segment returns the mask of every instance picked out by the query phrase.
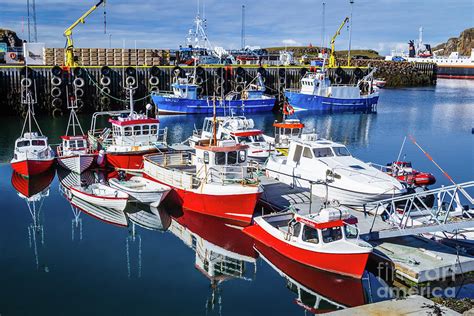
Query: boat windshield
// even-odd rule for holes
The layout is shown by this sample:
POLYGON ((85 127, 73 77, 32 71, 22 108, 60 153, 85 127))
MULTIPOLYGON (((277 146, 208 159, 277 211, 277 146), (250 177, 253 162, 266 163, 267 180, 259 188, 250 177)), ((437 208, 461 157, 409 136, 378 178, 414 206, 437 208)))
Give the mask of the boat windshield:
POLYGON ((28 140, 23 140, 25 141, 21 141, 17 142, 17 147, 23 147, 30 146, 30 141, 28 140))
POLYGON ((333 147, 333 150, 336 156, 349 156, 351 155, 349 151, 348 151, 346 147, 340 146, 342 147, 333 147))
POLYGON ((344 224, 344 229, 345 237, 348 239, 352 239, 357 238, 358 234, 358 231, 356 226, 346 224, 345 226, 344 224))
POLYGON ((302 240, 306 242, 318 244, 319 243, 319 239, 318 230, 306 225, 303 227, 302 240))
POLYGON ((317 158, 324 157, 330 157, 334 156, 334 155, 330 148, 328 147, 324 148, 313 148, 313 152, 315 157, 317 158))
POLYGON ((328 228, 322 229, 322 236, 324 243, 328 243, 336 241, 342 239, 342 232, 341 227, 332 227, 328 228))
POLYGON ((35 146, 45 146, 46 142, 43 140, 32 140, 32 145, 35 146))

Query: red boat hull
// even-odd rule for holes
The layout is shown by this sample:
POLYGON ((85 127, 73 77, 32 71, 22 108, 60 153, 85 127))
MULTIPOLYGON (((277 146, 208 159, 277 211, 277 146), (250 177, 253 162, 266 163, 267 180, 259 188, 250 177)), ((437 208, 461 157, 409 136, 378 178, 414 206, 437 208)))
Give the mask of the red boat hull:
MULTIPOLYGON (((177 204, 185 210, 190 210, 196 212, 221 218, 232 221, 234 223, 241 225, 247 225, 251 223, 255 207, 259 198, 261 193, 222 195, 211 195, 203 194, 191 191, 187 191, 176 187, 171 186, 174 189, 167 195, 167 200, 177 204)), ((152 180, 169 186, 171 185, 156 180, 146 174, 143 176, 152 180)))
POLYGON ((284 256, 301 264, 314 268, 352 277, 360 279, 364 272, 368 258, 371 253, 342 254, 315 252, 296 247, 278 239, 267 232, 258 224, 254 224, 254 225, 244 228, 244 232, 253 238, 257 242, 261 243, 266 246, 272 248, 284 256))
POLYGON ((127 169, 132 169, 137 170, 143 168, 143 155, 149 154, 157 152, 157 149, 146 151, 142 151, 135 153, 106 153, 106 162, 116 168, 127 169))
POLYGON ((430 173, 418 172, 410 174, 404 175, 402 175, 397 177, 398 180, 405 182, 411 185, 420 186, 424 186, 431 185, 435 183, 436 183, 436 178, 430 173))
POLYGON ((16 172, 24 176, 30 176, 39 174, 43 173, 51 168, 51 167, 54 162, 54 157, 49 160, 25 160, 11 163, 12 169, 16 172))

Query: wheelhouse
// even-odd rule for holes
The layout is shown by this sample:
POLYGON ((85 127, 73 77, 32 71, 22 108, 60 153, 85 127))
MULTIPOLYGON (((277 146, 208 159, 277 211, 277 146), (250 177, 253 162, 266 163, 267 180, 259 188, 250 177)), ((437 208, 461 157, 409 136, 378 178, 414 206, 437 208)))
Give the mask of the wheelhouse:
POLYGON ((119 118, 117 120, 111 119, 109 121, 112 125, 112 132, 115 145, 126 146, 132 145, 135 146, 146 145, 158 141, 159 133, 159 120, 157 119, 144 117, 137 119, 119 118))
POLYGON ((87 138, 88 137, 80 135, 82 136, 61 136, 63 149, 72 150, 80 150, 87 149, 88 147, 87 138))

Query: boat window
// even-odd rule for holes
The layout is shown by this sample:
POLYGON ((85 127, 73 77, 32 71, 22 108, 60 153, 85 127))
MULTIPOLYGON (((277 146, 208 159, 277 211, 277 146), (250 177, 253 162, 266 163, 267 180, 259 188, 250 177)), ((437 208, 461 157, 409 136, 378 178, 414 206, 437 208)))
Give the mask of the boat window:
POLYGON ((134 126, 134 135, 141 135, 141 126, 134 126))
POLYGON ((289 224, 289 232, 292 236, 297 237, 300 235, 301 227, 301 223, 294 220, 292 220, 289 224))
POLYGON ((231 151, 233 152, 228 152, 227 155, 227 164, 236 164, 237 162, 237 151, 231 151))
POLYGON ((246 151, 242 150, 240 151, 239 152, 239 162, 241 163, 245 162, 246 158, 246 151))
POLYGON ((77 142, 77 146, 80 148, 84 148, 86 147, 84 141, 82 140, 78 140, 77 142))
POLYGON ((249 143, 253 142, 252 138, 249 136, 239 136, 237 142, 242 143, 249 143))
POLYGON ((35 146, 45 146, 45 144, 46 144, 44 140, 32 140, 32 145, 35 146))
POLYGON ((294 163, 295 162, 299 162, 301 156, 302 150, 302 146, 298 145, 297 144, 293 158, 294 163))
POLYGON ((311 159, 313 158, 313 156, 309 147, 305 147, 303 153, 303 157, 311 159))
POLYGON ((215 155, 215 164, 218 165, 225 165, 226 155, 226 153, 224 152, 216 152, 215 155))
POLYGON ((156 125, 151 125, 151 134, 154 135, 158 134, 158 126, 156 125))
POLYGON ((349 151, 348 151, 346 147, 333 147, 334 152, 336 156, 349 156, 351 155, 349 151))
POLYGON ((131 136, 132 134, 132 128, 129 126, 125 127, 124 128, 124 135, 127 136, 131 136))
POLYGON ((356 227, 352 225, 346 225, 348 224, 344 225, 344 231, 346 239, 357 238, 358 234, 357 228, 356 227))
POLYGON ((319 243, 319 239, 318 230, 309 226, 304 225, 303 227, 302 238, 303 241, 317 244, 319 243))
POLYGON ((263 142, 265 141, 264 137, 260 134, 259 135, 255 135, 254 137, 254 141, 257 142, 263 142))
POLYGON ((335 227, 327 228, 322 230, 322 236, 324 243, 328 243, 342 239, 342 234, 341 227, 337 226, 339 227, 335 227))
POLYGON ((24 141, 20 141, 17 143, 17 147, 21 147, 30 146, 30 141, 26 140, 24 141))
POLYGON ((365 169, 361 166, 357 165, 350 165, 351 168, 359 170, 363 170, 365 169))
POLYGON ((333 154, 330 148, 314 148, 313 150, 315 158, 324 157, 332 157, 333 155, 333 154))
POLYGON ((209 163, 209 152, 205 151, 203 155, 204 163, 207 164, 209 163))
POLYGON ((142 130, 143 128, 142 133, 144 135, 148 135, 150 131, 150 126, 148 125, 143 125, 142 130))

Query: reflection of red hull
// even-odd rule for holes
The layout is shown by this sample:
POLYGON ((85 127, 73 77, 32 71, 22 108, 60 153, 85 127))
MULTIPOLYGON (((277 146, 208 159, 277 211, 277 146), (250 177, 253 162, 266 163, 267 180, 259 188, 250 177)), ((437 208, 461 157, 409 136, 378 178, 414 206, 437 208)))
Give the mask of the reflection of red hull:
POLYGON ((34 177, 27 178, 13 171, 12 175, 11 182, 16 191, 20 193, 26 197, 31 197, 36 194, 46 189, 51 183, 53 179, 55 174, 52 168, 48 171, 34 177))
POLYGON ((285 256, 292 260, 310 267, 357 278, 361 278, 365 269, 368 258, 370 253, 339 254, 335 253, 325 253, 306 250, 298 247, 293 246, 273 236, 267 232, 258 224, 254 224, 254 225, 244 228, 244 232, 250 236, 256 241, 274 249, 284 256, 285 256))
POLYGON ((51 168, 51 167, 54 162, 54 158, 47 160, 28 160, 30 159, 14 162, 12 162, 11 165, 14 171, 22 175, 27 176, 37 175, 42 173, 46 171, 51 168))
MULTIPOLYGON (((255 207, 261 193, 222 195, 213 195, 201 194, 197 192, 184 190, 173 186, 167 183, 159 182, 166 185, 170 186, 174 189, 168 194, 167 199, 172 201, 183 208, 204 214, 214 216, 232 221, 240 224, 249 225, 251 222, 255 207)), ((157 180, 144 173, 144 177, 145 177, 157 182, 157 180)))
POLYGON ((135 153, 112 153, 108 152, 106 155, 107 162, 111 165, 116 168, 129 169, 143 169, 143 157, 144 155, 157 152, 156 148, 146 151, 142 151, 135 153))
MULTIPOLYGON (((363 283, 359 280, 329 273, 325 271, 317 270, 290 260, 273 249, 257 241, 255 245, 258 252, 269 261, 278 269, 290 278, 307 288, 324 297, 347 307, 353 307, 362 305, 366 303, 364 292, 363 283)), ((312 306, 307 306, 303 307, 312 309, 312 306)), ((321 310, 316 311, 311 312, 322 312, 321 310)))
POLYGON ((186 227, 191 231, 209 242, 232 252, 249 257, 256 258, 257 254, 253 248, 254 240, 246 235, 238 228, 230 227, 223 221, 218 218, 194 212, 185 212, 183 215, 175 219, 179 224, 186 227))

